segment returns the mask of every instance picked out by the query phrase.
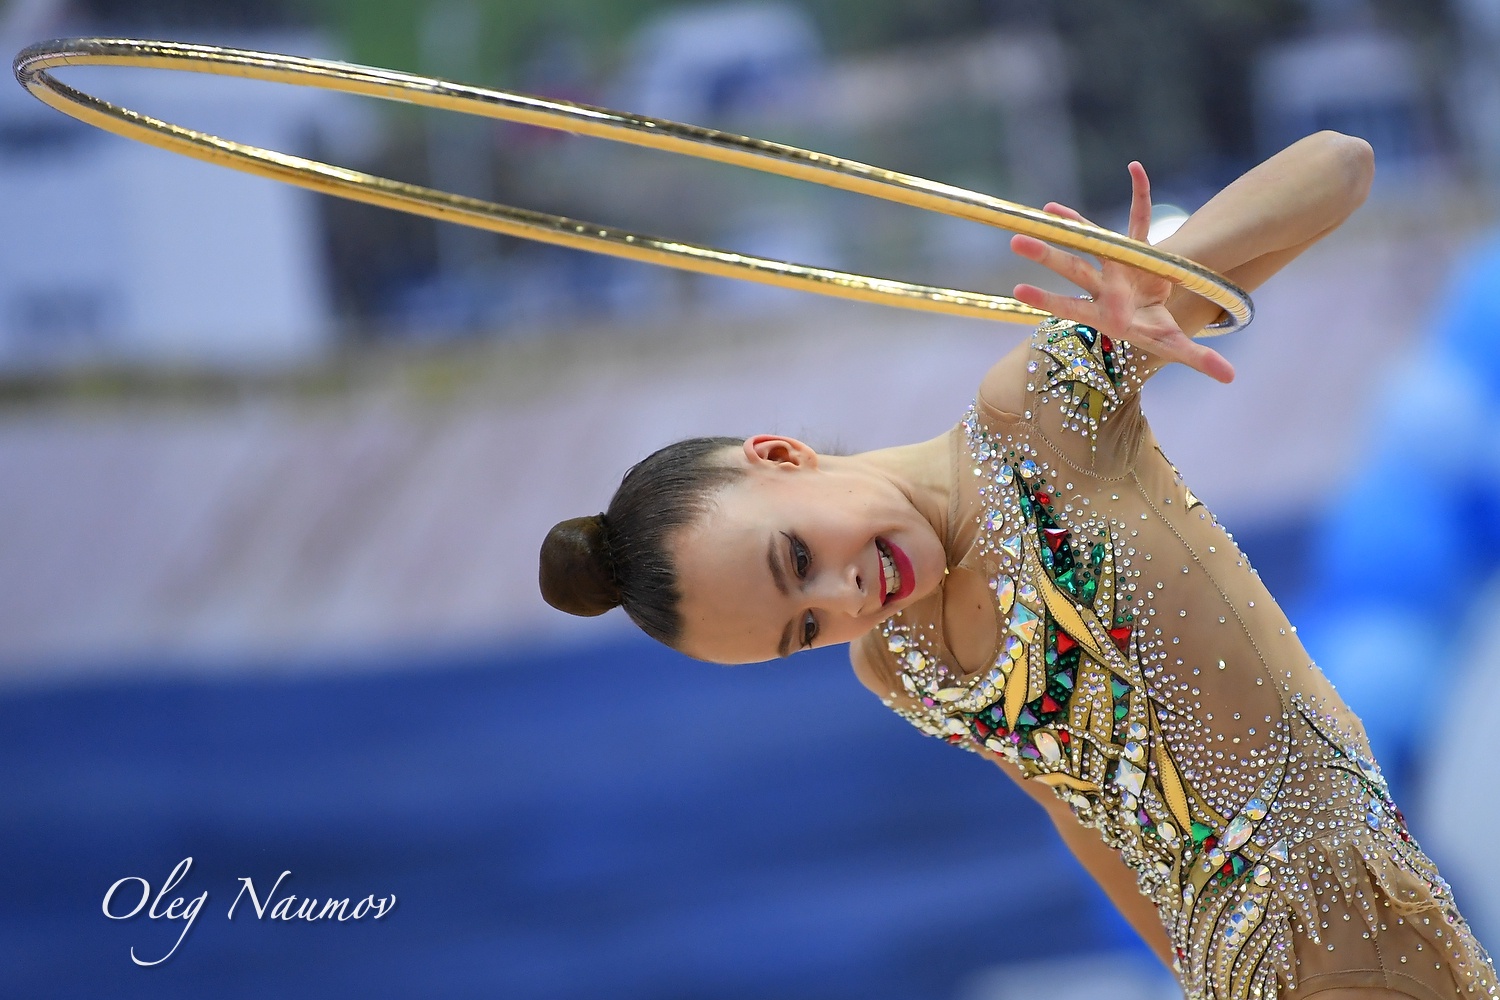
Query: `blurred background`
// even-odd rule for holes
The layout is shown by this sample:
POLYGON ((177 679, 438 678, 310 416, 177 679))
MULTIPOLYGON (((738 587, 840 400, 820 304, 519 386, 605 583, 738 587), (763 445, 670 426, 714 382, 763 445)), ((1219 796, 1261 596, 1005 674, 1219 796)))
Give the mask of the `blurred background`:
MULTIPOLYGON (((141 147, 63 117, 14 86, 0 89, 0 855, 0 994, 19 997, 493 996, 535 998, 1169 998, 1176 987, 1066 855, 1040 811, 984 762, 919 736, 856 683, 840 649, 757 667, 708 667, 652 646, 617 613, 586 622, 550 611, 535 592, 536 549, 555 519, 601 510, 623 470, 656 447, 687 434, 780 431, 848 450, 922 439, 952 426, 984 369, 1026 330, 838 303, 530 244, 324 198, 141 147), (247 876, 262 894, 287 870, 279 895, 400 899, 382 920, 290 924, 227 911, 247 876), (185 920, 105 917, 105 891, 130 876, 171 898, 210 895, 178 947, 185 920), (912 405, 893 413, 873 401, 895 370, 912 405)), ((1037 204, 1056 198, 1121 227, 1132 157, 1151 171, 1162 226, 1300 135, 1332 127, 1370 140, 1380 175, 1366 207, 1258 295, 1254 328, 1216 344, 1238 367, 1232 387, 1171 370, 1148 387, 1147 411, 1165 450, 1240 541, 1369 732, 1418 838, 1438 858, 1482 940, 1500 936, 1500 893, 1486 865, 1500 782, 1483 757, 1483 733, 1500 724, 1500 648, 1485 626, 1500 609, 1500 226, 1500 0, 750 0, 707 3, 631 0, 11 0, 0 5, 4 52, 53 36, 119 33, 341 58, 667 117, 811 147, 1037 204)), ((990 290, 1047 278, 1009 257, 1004 233, 756 175, 555 133, 266 84, 154 72, 73 70, 61 79, 160 118, 390 176, 545 211, 799 261, 990 290)))

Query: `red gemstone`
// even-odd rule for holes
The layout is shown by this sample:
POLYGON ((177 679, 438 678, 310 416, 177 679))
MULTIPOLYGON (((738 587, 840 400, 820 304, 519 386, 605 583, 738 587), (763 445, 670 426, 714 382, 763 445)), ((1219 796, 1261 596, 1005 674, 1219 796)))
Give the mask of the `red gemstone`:
POLYGON ((1041 701, 1041 708, 1044 713, 1050 713, 1058 711, 1060 707, 1056 701, 1049 695, 1043 694, 1041 701))
POLYGON ((957 744, 962 742, 967 738, 961 734, 948 734, 944 739, 951 744, 957 744))
POLYGON ((1066 632, 1058 631, 1056 635, 1056 648, 1059 655, 1064 654, 1076 647, 1077 643, 1066 632))
POLYGON ((1205 852, 1211 849, 1217 844, 1217 840, 1216 836, 1210 835, 1203 840, 1202 848, 1205 852))
POLYGON ((1104 352, 1109 352, 1113 350, 1113 344, 1110 338, 1106 335, 1101 335, 1101 347, 1104 352))
POLYGON ((1123 652, 1127 650, 1131 633, 1131 627, 1127 625, 1110 629, 1108 633, 1119 649, 1123 652))
POLYGON ((1050 506, 1052 499, 1049 494, 1042 492, 1038 492, 1035 496, 1036 501, 1041 504, 1050 506))
POLYGON ((1052 551, 1056 552, 1062 543, 1066 540, 1068 533, 1068 529, 1056 528, 1045 528, 1043 531, 1047 544, 1052 551))
POLYGON ((1220 873, 1226 875, 1231 875, 1233 872, 1233 868, 1232 863, 1226 862, 1220 870, 1220 873))
POLYGON ((975 729, 981 737, 988 737, 992 731, 991 727, 981 718, 976 718, 973 723, 975 729))
POLYGON ((1059 730, 1058 735, 1059 742, 1064 745, 1069 745, 1071 737, 1069 732, 1065 730, 1059 730))

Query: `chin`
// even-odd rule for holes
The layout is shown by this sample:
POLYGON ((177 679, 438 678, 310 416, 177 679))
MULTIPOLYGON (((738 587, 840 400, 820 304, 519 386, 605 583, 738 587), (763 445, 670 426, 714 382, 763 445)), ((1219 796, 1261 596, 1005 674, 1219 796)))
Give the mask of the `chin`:
POLYGON ((924 596, 940 590, 949 570, 947 563, 947 554, 940 544, 935 544, 935 551, 931 559, 924 561, 924 565, 918 570, 919 577, 918 584, 913 596, 920 594, 924 596))
POLYGON ((945 566, 930 573, 928 577, 929 583, 917 589, 908 601, 913 602, 937 593, 942 589, 942 582, 946 579, 944 572, 945 566))

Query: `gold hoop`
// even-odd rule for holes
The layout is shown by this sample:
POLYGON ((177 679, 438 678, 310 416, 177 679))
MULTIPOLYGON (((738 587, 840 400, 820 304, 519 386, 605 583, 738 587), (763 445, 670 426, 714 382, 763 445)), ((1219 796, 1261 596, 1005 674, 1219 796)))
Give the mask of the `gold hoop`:
POLYGON ((1249 324, 1254 310, 1248 295, 1221 275, 1190 260, 1109 231, 968 190, 792 146, 578 104, 471 86, 402 72, 335 61, 188 43, 110 38, 81 38, 44 42, 24 49, 14 61, 15 76, 35 97, 62 112, 107 131, 188 156, 328 194, 511 235, 704 273, 901 307, 982 318, 1034 323, 1048 314, 1009 297, 899 281, 791 263, 640 234, 439 191, 236 142, 164 122, 102 100, 59 82, 48 71, 60 66, 112 65, 189 71, 316 87, 539 126, 727 163, 1004 228, 1157 274, 1219 305, 1229 318, 1208 329, 1223 334, 1249 324))

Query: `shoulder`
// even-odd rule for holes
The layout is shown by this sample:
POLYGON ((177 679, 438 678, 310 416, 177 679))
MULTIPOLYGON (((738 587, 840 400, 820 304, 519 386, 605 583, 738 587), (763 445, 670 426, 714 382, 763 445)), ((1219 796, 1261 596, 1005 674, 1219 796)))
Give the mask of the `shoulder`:
POLYGON ((997 432, 1037 434, 1078 469, 1100 475, 1118 475, 1137 451, 1145 420, 1140 407, 1140 389, 1160 366, 1155 359, 1126 342, 1117 342, 1088 326, 1054 318, 1041 323, 1029 338, 995 365, 980 383, 979 408, 997 432), (1013 429, 1016 424, 1025 424, 1026 431, 1013 429))
POLYGON ((986 411, 986 415, 1001 419, 1018 420, 1027 408, 1027 368, 1032 356, 1032 336, 1020 342, 989 369, 981 381, 977 394, 978 405, 986 411))

